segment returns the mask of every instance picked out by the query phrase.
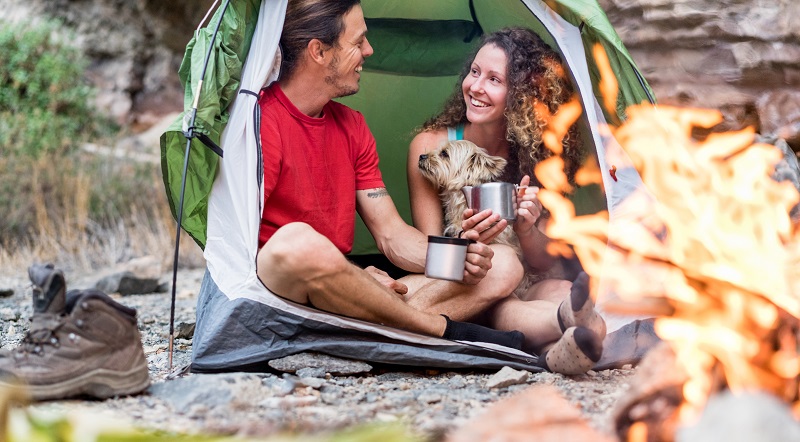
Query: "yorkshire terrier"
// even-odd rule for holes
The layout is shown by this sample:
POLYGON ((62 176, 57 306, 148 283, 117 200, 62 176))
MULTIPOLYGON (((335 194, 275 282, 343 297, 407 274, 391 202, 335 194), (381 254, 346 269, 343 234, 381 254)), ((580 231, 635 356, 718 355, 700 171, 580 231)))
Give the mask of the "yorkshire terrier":
MULTIPOLYGON (((461 189, 466 186, 474 186, 496 180, 500 177, 507 162, 503 157, 489 155, 486 150, 468 140, 449 141, 436 150, 420 156, 419 161, 419 169, 422 175, 434 184, 438 190, 444 211, 444 236, 454 236, 460 231, 463 212, 468 206, 464 195, 461 189)), ((521 294, 534 283, 542 278, 531 270, 522 258, 522 252, 518 239, 510 224, 495 239, 493 243, 508 245, 514 249, 524 266, 526 276, 514 292, 521 294)))

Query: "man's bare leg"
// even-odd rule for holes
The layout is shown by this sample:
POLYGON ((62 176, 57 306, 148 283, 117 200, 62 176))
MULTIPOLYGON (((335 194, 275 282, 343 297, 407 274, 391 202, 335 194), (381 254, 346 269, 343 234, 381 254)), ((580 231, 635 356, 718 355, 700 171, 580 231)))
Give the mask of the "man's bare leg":
POLYGON ((442 336, 446 323, 444 318, 438 315, 416 311, 361 269, 350 263, 332 243, 309 226, 301 223, 291 223, 278 230, 266 245, 259 251, 257 259, 257 272, 264 285, 278 295, 302 304, 310 304, 321 310, 434 336, 442 336))
POLYGON ((308 304, 325 311, 427 335, 459 340, 481 340, 517 347, 521 344, 521 333, 501 332, 474 325, 453 322, 436 313, 419 311, 405 303, 402 298, 378 282, 365 271, 350 263, 330 241, 304 223, 292 223, 280 228, 259 252, 257 258, 257 273, 262 282, 275 294, 302 304, 308 304), (468 339, 463 336, 476 337, 468 339))
POLYGON ((444 314, 455 320, 466 321, 473 319, 484 312, 497 302, 508 297, 521 281, 523 274, 523 269, 515 252, 510 247, 503 245, 491 245, 494 252, 492 260, 492 267, 478 285, 470 285, 449 281, 430 279, 418 274, 403 277, 399 281, 407 285, 409 289, 406 299, 409 305, 419 310, 433 313, 444 314))

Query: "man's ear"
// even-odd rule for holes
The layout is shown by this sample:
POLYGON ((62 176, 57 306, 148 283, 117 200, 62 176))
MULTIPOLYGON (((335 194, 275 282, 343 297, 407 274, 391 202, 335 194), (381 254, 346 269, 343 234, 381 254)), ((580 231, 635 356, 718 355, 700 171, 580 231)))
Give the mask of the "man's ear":
POLYGON ((326 55, 327 50, 328 46, 318 39, 311 39, 308 44, 306 50, 310 60, 318 64, 323 65, 327 62, 326 55))

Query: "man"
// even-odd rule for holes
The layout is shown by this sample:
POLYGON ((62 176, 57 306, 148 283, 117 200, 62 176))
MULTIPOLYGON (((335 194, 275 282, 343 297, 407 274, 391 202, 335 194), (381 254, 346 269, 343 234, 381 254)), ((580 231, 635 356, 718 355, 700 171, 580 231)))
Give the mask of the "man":
MULTIPOLYGON (((502 332, 459 321, 469 320, 512 291, 522 277, 522 266, 502 265, 492 270, 492 260, 518 260, 513 253, 497 252, 480 242, 469 246, 464 284, 429 280, 418 274, 395 280, 376 268, 363 270, 348 262, 344 255, 352 249, 355 213, 357 209, 381 250, 395 265, 414 273, 423 273, 427 243, 425 235, 403 222, 382 182, 374 140, 361 114, 330 100, 357 93, 363 61, 374 52, 366 37, 367 29, 359 0, 289 0, 281 42, 283 60, 280 80, 262 91, 259 103, 262 111, 261 132, 264 161, 265 204, 260 228, 257 270, 260 280, 276 295, 329 312, 425 334, 453 339, 492 342, 519 348, 523 337, 520 332, 502 332)), ((477 240, 477 232, 469 231, 466 236, 477 240)))

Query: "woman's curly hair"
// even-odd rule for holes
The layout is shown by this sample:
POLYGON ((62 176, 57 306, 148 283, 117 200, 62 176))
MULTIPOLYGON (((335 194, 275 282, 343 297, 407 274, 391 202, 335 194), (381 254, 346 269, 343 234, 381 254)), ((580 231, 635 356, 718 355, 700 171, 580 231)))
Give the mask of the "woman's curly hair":
MULTIPOLYGON (((509 156, 504 181, 517 182, 525 175, 530 175, 533 183, 539 185, 533 173, 534 166, 553 154, 543 145, 542 134, 548 123, 549 116, 544 112, 537 112, 536 108, 545 105, 551 114, 557 113, 561 105, 571 100, 573 96, 573 89, 560 58, 535 32, 525 28, 514 27, 503 29, 485 36, 473 55, 464 66, 455 90, 445 103, 443 110, 424 124, 422 131, 436 130, 467 123, 466 108, 461 87, 463 81, 469 73, 475 56, 481 47, 492 44, 504 51, 508 60, 507 79, 508 90, 504 115, 507 121, 506 138, 509 144, 509 156)), ((573 124, 562 141, 566 173, 570 182, 574 183, 574 176, 583 158, 577 126, 573 124)))

